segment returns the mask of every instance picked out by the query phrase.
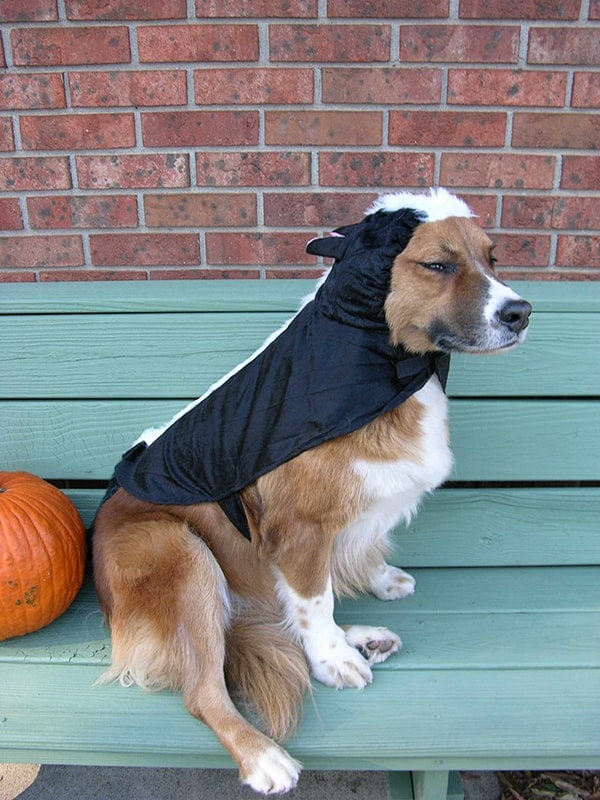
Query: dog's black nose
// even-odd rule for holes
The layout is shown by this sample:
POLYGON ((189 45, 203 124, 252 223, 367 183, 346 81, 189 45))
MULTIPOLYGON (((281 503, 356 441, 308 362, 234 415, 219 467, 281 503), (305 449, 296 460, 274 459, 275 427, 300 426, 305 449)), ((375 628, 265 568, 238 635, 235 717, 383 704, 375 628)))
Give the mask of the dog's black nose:
POLYGON ((530 314, 532 310, 531 306, 527 301, 520 299, 513 299, 506 302, 499 311, 499 315, 501 322, 509 328, 513 332, 518 334, 528 326, 530 314))

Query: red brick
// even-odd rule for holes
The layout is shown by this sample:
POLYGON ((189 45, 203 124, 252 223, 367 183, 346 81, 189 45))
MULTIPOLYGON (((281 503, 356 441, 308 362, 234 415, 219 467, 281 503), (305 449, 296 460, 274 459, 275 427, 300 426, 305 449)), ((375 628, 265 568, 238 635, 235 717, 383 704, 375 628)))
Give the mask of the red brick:
POLYGON ((4 198, 0 199, 0 230, 4 231, 13 230, 18 230, 23 228, 23 221, 18 199, 12 198, 4 198))
POLYGON ((311 192, 279 195, 265 195, 264 199, 265 219, 265 224, 269 226, 289 227, 296 226, 327 226, 336 227, 340 225, 358 221, 363 218, 365 212, 376 197, 376 193, 372 195, 345 193, 317 193, 311 192))
POLYGON ((188 146, 193 147, 212 146, 257 145, 259 128, 258 112, 254 111, 180 111, 178 112, 148 112, 142 114, 142 122, 143 142, 145 146, 188 146))
POLYGON ((283 267, 279 269, 265 269, 265 279, 292 279, 313 280, 317 280, 323 276, 323 268, 311 268, 307 267, 298 269, 293 267, 283 267))
POLYGON ((573 107, 588 108, 593 108, 597 109, 600 105, 600 72, 596 71, 594 72, 575 72, 574 79, 572 101, 571 103, 573 107))
POLYGON ((70 115, 24 116, 20 118, 22 141, 24 150, 44 150, 107 149, 129 147, 135 145, 135 135, 133 114, 78 114, 70 115))
POLYGON ((565 101, 567 75, 562 72, 525 72, 518 70, 451 69, 449 73, 448 90, 448 101, 453 104, 473 105, 534 106, 563 106, 565 101))
POLYGON ((79 187, 85 189, 99 189, 168 188, 189 186, 189 168, 187 155, 159 153, 161 154, 121 155, 76 156, 76 165, 79 187))
POLYGON ((553 28, 534 28, 530 29, 529 40, 528 63, 535 64, 561 64, 581 66, 586 65, 594 66, 600 64, 600 32, 597 28, 589 27, 567 28, 563 27, 553 28))
POLYGON ((558 266, 571 267, 600 267, 600 238, 596 235, 592 236, 580 235, 560 235, 558 238, 558 245, 556 261, 558 266))
POLYGON ((71 182, 68 157, 17 157, 0 159, 0 190, 16 191, 25 190, 38 190, 67 189, 71 188, 71 182))
POLYGON ((440 180, 445 187, 477 187, 525 189, 538 188, 552 189, 556 159, 552 156, 541 156, 508 154, 442 153, 440 180))
POLYGON ((136 107, 145 106, 186 105, 187 98, 186 73, 182 70, 149 70, 145 71, 71 72, 69 78, 72 107, 132 106, 136 107))
POLYGON ((550 236, 531 234, 499 234, 493 233, 491 236, 496 245, 495 254, 501 267, 511 266, 542 267, 548 266, 550 254, 550 236))
POLYGON ((66 0, 65 4, 66 8, 67 18, 73 20, 151 20, 183 18, 187 17, 186 0, 66 0))
POLYGON ((254 194, 188 194, 147 195, 144 200, 146 224, 150 227, 230 227, 257 226, 256 198, 254 194))
POLYGON ((241 5, 239 0, 196 0, 196 17, 203 18, 220 17, 225 18, 238 17, 251 18, 273 18, 277 17, 290 18, 313 18, 318 16, 318 0, 245 0, 241 5))
POLYGON ((391 29, 389 25, 337 25, 329 23, 322 25, 297 24, 293 25, 271 25, 269 30, 270 52, 271 61, 318 62, 365 62, 388 61, 390 56, 391 29))
POLYGON ((127 234, 90 234, 90 243, 92 263, 97 266, 126 266, 177 265, 182 266, 190 264, 196 265, 200 264, 200 256, 198 235, 190 233, 131 233, 127 234))
POLYGON ((589 19, 592 20, 600 20, 600 0, 591 0, 590 4, 589 19))
POLYGON ((79 196, 72 196, 28 197, 27 204, 31 228, 47 229, 136 227, 138 223, 137 202, 134 196, 121 195, 115 196, 79 196))
POLYGON ((63 267, 78 266, 84 263, 81 237, 77 235, 41 235, 37 236, 0 237, 0 263, 6 268, 37 267, 63 267))
POLYGON ((90 268, 84 269, 54 270, 48 272, 42 271, 39 274, 40 282, 89 281, 110 281, 133 280, 147 280, 147 271, 128 269, 130 270, 101 270, 90 268))
POLYGON ((319 182, 321 186, 403 187, 429 186, 433 184, 435 163, 433 153, 364 152, 350 151, 352 152, 324 152, 319 154, 319 182))
POLYGON ((400 31, 400 56, 402 61, 435 62, 454 62, 517 63, 520 31, 516 26, 429 25, 404 25, 400 31))
POLYGON ((460 0, 459 16, 463 18, 482 19, 511 19, 520 20, 531 19, 535 20, 544 19, 575 20, 579 17, 580 0, 496 0, 492 3, 487 0, 460 0))
POLYGON ((7 117, 0 117, 0 151, 15 151, 14 141, 13 132, 11 119, 7 117))
POLYGON ((254 61, 258 59, 259 48, 258 39, 258 27, 254 25, 226 25, 216 24, 204 25, 198 24, 193 26, 183 25, 169 25, 141 27, 137 30, 140 62, 216 62, 254 61))
POLYGON ((237 265, 277 265, 288 264, 292 265, 315 264, 315 257, 305 253, 306 243, 317 235, 316 232, 299 233, 295 232, 265 233, 246 233, 212 232, 206 234, 207 258, 209 264, 220 265, 230 264, 237 265))
POLYGON ((449 0, 370 0, 366 2, 362 0, 328 0, 328 17, 333 18, 401 18, 413 18, 417 19, 447 17, 449 12, 449 0))
POLYGON ((0 283, 32 283, 36 282, 36 274, 33 272, 22 272, 11 271, 7 272, 0 272, 0 283))
POLYGON ((371 67, 369 68, 326 68, 322 69, 323 101, 327 103, 348 103, 352 104, 365 103, 398 104, 433 104, 441 102, 442 74, 441 69, 419 68, 412 69, 371 67))
POLYGON ((215 280, 257 279, 261 277, 260 271, 255 269, 212 269, 208 268, 162 269, 152 268, 149 272, 149 278, 152 280, 215 280))
POLYGON ((130 59, 129 37, 127 27, 123 26, 101 27, 22 28, 12 30, 11 35, 14 61, 15 65, 38 66, 119 63, 128 63, 130 59))
POLYGON ((308 111, 292 111, 267 111, 265 115, 266 119, 266 143, 270 145, 299 145, 303 146, 318 145, 330 146, 347 145, 382 145, 382 117, 380 112, 352 112, 312 110, 308 111))
POLYGON ((415 111, 391 111, 390 115, 389 144, 406 146, 459 147, 486 147, 503 146, 506 126, 506 114, 493 112, 415 111))
POLYGON ((311 181, 311 163, 310 154, 299 152, 260 152, 239 153, 221 152, 205 152, 196 154, 196 170, 198 186, 308 186, 311 181))
POLYGON ((312 69, 270 68, 243 68, 225 69, 200 69, 194 72, 195 100, 197 105, 226 104, 312 104, 314 97, 314 75, 312 69))
POLYGON ((0 76, 0 109, 10 110, 65 107, 65 96, 62 76, 58 74, 20 74, 8 73, 0 76))
POLYGON ((516 112, 514 116, 512 142, 514 147, 596 149, 600 148, 600 117, 592 114, 527 112, 516 112))
POLYGON ((564 189, 584 189, 600 191, 600 156, 570 156, 564 155, 562 162, 562 173, 560 186, 564 189))
POLYGON ((502 225, 507 228, 546 228, 565 230, 581 230, 597 228, 600 217, 600 197, 557 197, 553 195, 540 196, 506 197, 503 200, 502 225))
POLYGON ((460 196, 467 204, 478 218, 477 220, 480 225, 485 228, 491 228, 495 226, 497 217, 497 208, 498 202, 497 195, 470 195, 461 191, 460 196))
POLYGON ((2 40, 0 38, 0 67, 4 67, 6 66, 6 62, 4 52, 4 48, 2 40))
POLYGON ((0 6, 0 22, 30 22, 53 21, 58 19, 56 0, 3 0, 0 6))

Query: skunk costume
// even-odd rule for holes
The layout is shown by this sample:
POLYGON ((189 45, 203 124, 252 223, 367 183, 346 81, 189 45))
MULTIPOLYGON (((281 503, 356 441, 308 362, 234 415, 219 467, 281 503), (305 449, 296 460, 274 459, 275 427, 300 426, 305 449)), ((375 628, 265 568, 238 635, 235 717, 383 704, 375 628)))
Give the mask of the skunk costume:
POLYGON ((428 217, 422 212, 404 208, 396 211, 378 211, 367 216, 362 222, 337 229, 335 236, 313 240, 307 246, 308 253, 335 258, 334 266, 312 301, 308 302, 272 342, 218 387, 173 422, 150 445, 142 441, 130 449, 116 467, 114 491, 118 485, 137 498, 153 503, 186 505, 216 500, 241 534, 251 537, 238 492, 262 475, 320 443, 350 433, 401 404, 436 374, 445 387, 450 356, 441 353, 413 354, 392 345, 384 314, 384 303, 389 291, 392 265, 396 255, 405 248, 415 227, 428 217))

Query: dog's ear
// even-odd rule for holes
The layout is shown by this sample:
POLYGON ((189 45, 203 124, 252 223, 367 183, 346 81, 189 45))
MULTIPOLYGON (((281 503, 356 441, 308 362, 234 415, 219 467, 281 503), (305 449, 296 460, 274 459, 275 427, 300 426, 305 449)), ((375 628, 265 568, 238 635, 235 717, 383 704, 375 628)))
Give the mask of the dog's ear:
POLYGON ((306 252, 313 255, 322 256, 328 258, 332 258, 338 261, 342 259, 348 244, 348 239, 341 235, 334 235, 326 237, 313 239, 306 245, 306 252))

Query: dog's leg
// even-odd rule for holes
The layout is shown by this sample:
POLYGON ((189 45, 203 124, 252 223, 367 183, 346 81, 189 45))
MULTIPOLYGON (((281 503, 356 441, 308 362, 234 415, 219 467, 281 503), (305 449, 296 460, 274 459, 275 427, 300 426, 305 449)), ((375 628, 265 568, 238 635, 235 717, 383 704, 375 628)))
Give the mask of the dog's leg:
POLYGON ((288 582, 281 573, 277 583, 277 588, 286 610, 288 622, 293 632, 302 644, 313 675, 318 680, 326 685, 340 689, 346 687, 362 688, 372 681, 372 674, 367 662, 355 647, 348 644, 344 630, 336 624, 333 617, 334 598, 330 578, 321 591, 314 594, 299 594, 288 582))
POLYGON ((111 630, 113 645, 113 660, 105 680, 119 678, 125 685, 133 682, 150 689, 168 687, 182 691, 185 705, 191 714, 210 726, 238 765, 242 782, 265 794, 281 793, 292 789, 297 782, 301 766, 272 740, 253 727, 236 709, 227 691, 224 674, 226 632, 229 622, 229 599, 225 576, 206 544, 190 530, 186 523, 167 514, 148 514, 143 517, 118 520, 118 514, 111 515, 108 500, 97 520, 94 541, 94 554, 97 586, 111 630))

